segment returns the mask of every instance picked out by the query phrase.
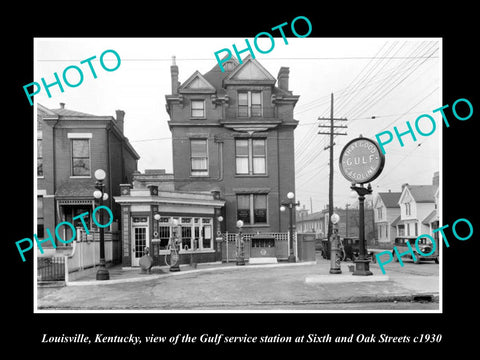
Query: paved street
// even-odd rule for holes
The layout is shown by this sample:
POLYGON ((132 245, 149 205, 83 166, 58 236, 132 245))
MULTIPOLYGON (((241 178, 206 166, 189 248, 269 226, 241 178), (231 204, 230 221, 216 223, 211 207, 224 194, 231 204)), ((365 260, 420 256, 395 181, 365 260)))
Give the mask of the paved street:
MULTIPOLYGON (((51 288, 38 287, 38 309, 99 310, 109 309, 116 310, 254 310, 318 310, 333 309, 337 310, 359 308, 363 310, 394 309, 430 309, 438 310, 439 265, 427 262, 419 264, 407 263, 402 267, 397 263, 387 264, 386 269, 387 281, 358 282, 346 267, 352 263, 342 263, 342 274, 327 276, 352 276, 352 282, 316 283, 305 283, 306 276, 319 275, 327 275, 330 265, 329 261, 317 257, 317 263, 253 267, 248 265, 243 267, 231 266, 227 268, 223 265, 210 271, 200 270, 189 271, 188 267, 173 276, 165 270, 157 274, 145 275, 139 282, 139 270, 131 270, 114 284, 97 284, 92 276, 90 282, 81 282, 86 285, 51 288), (414 301, 416 296, 421 300, 435 300, 427 304, 414 301), (122 281, 129 278, 131 282, 122 281)), ((380 269, 375 263, 370 266, 376 278, 382 275, 380 269)), ((112 279, 116 270, 112 268, 112 279)))

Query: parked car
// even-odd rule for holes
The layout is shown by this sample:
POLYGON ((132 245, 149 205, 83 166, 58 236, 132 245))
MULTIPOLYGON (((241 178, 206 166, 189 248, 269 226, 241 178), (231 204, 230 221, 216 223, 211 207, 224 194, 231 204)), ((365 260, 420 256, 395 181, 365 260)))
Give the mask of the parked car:
MULTIPOLYGON (((437 246, 435 250, 431 255, 432 249, 432 244, 429 238, 420 238, 418 241, 418 249, 424 254, 431 254, 426 256, 419 253, 415 244, 417 237, 396 237, 395 240, 395 246, 400 254, 405 253, 402 256, 402 260, 406 258, 407 259, 411 259, 417 264, 421 261, 435 261, 438 265, 439 261, 438 248, 437 246), (409 251, 407 243, 409 243, 415 255, 415 261, 409 251)), ((397 254, 393 249, 392 251, 393 258, 395 262, 399 261, 397 254)))
MULTIPOLYGON (((352 261, 356 260, 359 256, 360 249, 359 246, 359 237, 343 237, 345 238, 340 238, 341 244, 343 248, 343 254, 342 261, 350 260, 352 261)), ((321 240, 321 246, 320 250, 323 258, 326 259, 330 259, 330 242, 326 238, 321 240)), ((369 259, 373 262, 376 262, 376 259, 373 253, 367 250, 367 259, 369 259)))
MULTIPOLYGON (((342 241, 345 253, 345 257, 344 260, 349 260, 353 261, 357 259, 359 257, 360 249, 360 245, 359 238, 357 237, 346 237, 342 239, 342 241)), ((370 260, 375 263, 376 261, 376 257, 375 257, 373 252, 366 249, 366 258, 370 260)))

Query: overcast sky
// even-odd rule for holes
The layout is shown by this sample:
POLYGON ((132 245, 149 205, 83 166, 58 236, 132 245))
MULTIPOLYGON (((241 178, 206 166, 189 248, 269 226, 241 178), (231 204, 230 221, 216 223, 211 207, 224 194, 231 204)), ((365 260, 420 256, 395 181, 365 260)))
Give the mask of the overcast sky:
MULTIPOLYGON (((336 136, 335 141, 334 205, 342 207, 357 200, 351 196, 350 183, 342 176, 338 167, 338 157, 343 146, 352 139, 360 135, 374 139, 377 133, 398 127, 400 132, 406 130, 406 120, 413 125, 420 114, 431 114, 437 121, 437 130, 428 137, 418 136, 415 143, 409 135, 404 137, 405 146, 401 147, 397 140, 386 146, 386 161, 383 173, 371 183, 375 193, 381 191, 400 191, 402 183, 419 184, 431 184, 433 173, 440 170, 442 122, 438 113, 432 114, 433 110, 443 105, 441 80, 442 59, 441 39, 435 38, 288 38, 288 45, 280 38, 275 38, 275 48, 268 54, 254 53, 257 59, 276 79, 280 66, 290 67, 289 89, 300 96, 293 117, 300 122, 295 132, 296 156, 296 198, 309 209, 311 197, 314 211, 320 211, 328 202, 328 150, 324 150, 329 136, 318 135, 318 117, 328 117, 330 113, 330 94, 334 92, 334 116, 349 119, 337 125, 347 125, 347 136, 336 136)), ((34 81, 40 82, 43 76, 48 84, 54 81, 53 73, 57 72, 60 78, 66 66, 76 65, 84 70, 84 82, 76 88, 64 87, 64 94, 55 86, 50 89, 52 97, 48 97, 44 90, 34 98, 36 102, 53 109, 58 108, 60 102, 66 103, 66 108, 96 115, 115 115, 115 110, 120 109, 126 111, 124 132, 140 156, 139 170, 163 168, 172 173, 171 135, 167 123, 169 117, 165 109, 165 95, 171 94, 170 65, 174 54, 179 68, 179 81, 183 82, 197 70, 204 74, 217 63, 213 52, 236 44, 239 49, 244 48, 245 38, 62 38, 58 39, 36 38, 35 45, 34 81), (117 70, 107 73, 99 64, 99 56, 107 49, 113 49, 120 55, 122 62, 117 70), (92 61, 98 77, 93 79, 87 64, 80 65, 80 61, 94 56, 98 58, 92 61)), ((420 126, 426 133, 431 129, 431 125, 423 121, 420 126)), ((269 43, 259 42, 260 48, 268 49, 269 43)), ((110 55, 104 59, 115 59, 110 55)), ((71 76, 74 83, 73 70, 71 76)))

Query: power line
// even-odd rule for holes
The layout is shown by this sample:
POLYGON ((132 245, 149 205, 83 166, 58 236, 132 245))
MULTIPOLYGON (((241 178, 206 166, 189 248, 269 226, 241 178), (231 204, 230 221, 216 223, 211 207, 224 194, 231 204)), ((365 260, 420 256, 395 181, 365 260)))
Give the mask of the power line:
MULTIPOLYGON (((355 56, 334 56, 330 57, 273 57, 257 58, 262 61, 285 60, 357 60, 380 59, 399 60, 415 58, 420 58, 418 57, 399 56, 387 57, 355 56)), ((122 58, 121 61, 142 62, 151 62, 172 61, 171 57, 167 58, 122 58)), ((35 61, 44 62, 80 62, 86 59, 38 59, 35 61)), ((216 59, 212 57, 213 58, 176 58, 176 61, 213 61, 216 59)), ((116 60, 104 59, 104 61, 118 61, 116 60)))

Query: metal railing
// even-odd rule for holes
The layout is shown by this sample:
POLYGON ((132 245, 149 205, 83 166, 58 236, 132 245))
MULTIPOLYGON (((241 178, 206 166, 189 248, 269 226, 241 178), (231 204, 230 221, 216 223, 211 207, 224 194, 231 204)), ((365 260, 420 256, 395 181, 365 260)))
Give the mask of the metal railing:
POLYGON ((49 281, 65 281, 65 257, 41 257, 37 258, 37 280, 42 282, 49 281))
MULTIPOLYGON (((245 243, 244 248, 244 253, 245 259, 250 258, 251 242, 252 237, 273 237, 275 240, 276 255, 278 259, 284 260, 288 258, 290 246, 289 241, 289 232, 276 233, 272 232, 264 232, 260 233, 242 233, 242 237, 245 243)), ((231 233, 227 232, 222 234, 222 240, 221 244, 222 252, 222 261, 226 262, 235 261, 237 255, 238 233, 231 233)), ((294 252, 297 257, 297 241, 296 232, 293 233, 294 252)))

